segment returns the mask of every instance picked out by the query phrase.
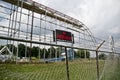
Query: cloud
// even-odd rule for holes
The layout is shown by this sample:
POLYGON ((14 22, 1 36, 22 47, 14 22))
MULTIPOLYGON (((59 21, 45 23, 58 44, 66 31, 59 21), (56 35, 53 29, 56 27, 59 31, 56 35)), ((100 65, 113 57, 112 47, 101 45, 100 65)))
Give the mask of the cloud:
POLYGON ((89 28, 96 37, 104 39, 108 39, 109 35, 113 35, 114 39, 115 38, 117 44, 119 42, 120 36, 120 21, 119 23, 120 19, 120 0, 73 0, 75 1, 67 0, 44 0, 38 1, 40 0, 34 0, 41 3, 52 8, 61 12, 69 15, 81 21, 89 28))
MULTIPOLYGON (((113 36, 115 39, 116 43, 119 43, 120 39, 120 29, 119 25, 120 27, 120 21, 119 23, 120 19, 120 0, 73 0, 75 1, 69 0, 33 0, 35 1, 43 4, 54 9, 66 14, 77 19, 81 21, 89 28, 96 37, 104 39, 108 39, 109 35, 113 35, 113 36)), ((27 17, 23 16, 22 19, 23 22, 27 21, 27 17)), ((35 25, 39 25, 39 24, 36 20, 35 23, 36 21, 35 25)), ((34 32, 38 33, 37 29, 34 32)), ((26 12, 25 10, 24 12, 26 12)))

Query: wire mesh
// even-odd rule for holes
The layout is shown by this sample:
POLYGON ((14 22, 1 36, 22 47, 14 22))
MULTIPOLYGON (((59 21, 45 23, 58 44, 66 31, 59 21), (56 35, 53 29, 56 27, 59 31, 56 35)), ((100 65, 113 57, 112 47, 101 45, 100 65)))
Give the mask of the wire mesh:
MULTIPOLYGON (((90 38, 93 38, 89 35, 91 35, 87 30, 77 29, 75 25, 71 24, 69 24, 65 21, 61 21, 56 18, 52 18, 47 15, 47 11, 46 9, 46 13, 42 15, 43 14, 39 14, 31 10, 31 11, 24 8, 23 7, 23 1, 21 1, 18 0, 16 5, 11 5, 11 7, 6 6, 5 8, 3 4, 1 4, 1 6, 2 10, 0 11, 2 12, 0 17, 1 19, 1 23, 3 23, 0 26, 1 32, 1 36, 4 36, 7 32, 9 35, 5 37, 7 37, 20 39, 29 40, 34 39, 31 41, 37 41, 46 43, 55 44, 56 44, 53 39, 53 31, 55 31, 55 29, 59 29, 67 31, 72 32, 73 35, 74 33, 74 38, 75 42, 73 46, 75 47, 82 46, 80 47, 85 48, 84 44, 82 43, 86 43, 86 45, 88 45, 87 43, 92 43, 86 48, 90 48, 94 46, 94 41, 90 38), (10 10, 11 14, 7 14, 7 16, 2 16, 7 10, 10 10), (19 6, 20 1, 22 3, 19 6), (7 24, 3 24, 4 23, 9 23, 7 24), (84 37, 85 35, 86 39, 84 37)), ((70 43, 58 42, 57 43, 58 45, 62 43, 63 44, 70 46, 71 45, 70 43)), ((6 5, 9 3, 3 3, 6 5)))
POLYGON ((111 54, 107 54, 104 66, 103 71, 101 75, 100 80, 119 80, 119 69, 120 71, 119 66, 119 56, 120 58, 119 54, 113 54, 109 53, 111 54))
POLYGON ((72 18, 71 17, 59 12, 41 4, 35 2, 31 0, 3 0, 1 1, 0 2, 0 79, 2 80, 111 80, 109 79, 114 80, 114 77, 116 77, 116 80, 119 80, 119 76, 118 78, 119 72, 119 50, 120 50, 118 46, 114 46, 115 50, 115 51, 111 50, 112 48, 108 45, 110 44, 109 39, 103 44, 98 52, 98 62, 99 64, 97 65, 96 47, 101 44, 102 40, 93 36, 89 30, 84 24, 77 20, 72 18), (54 41, 54 38, 53 33, 56 29, 60 30, 64 30, 70 32, 74 35, 74 43, 64 42, 54 41), (4 50, 4 46, 8 48, 11 51, 4 50), (10 57, 9 55, 10 52, 12 52, 14 56, 10 57), (98 72, 99 74, 98 76, 97 74, 98 72), (99 79, 98 78, 99 75, 99 79))

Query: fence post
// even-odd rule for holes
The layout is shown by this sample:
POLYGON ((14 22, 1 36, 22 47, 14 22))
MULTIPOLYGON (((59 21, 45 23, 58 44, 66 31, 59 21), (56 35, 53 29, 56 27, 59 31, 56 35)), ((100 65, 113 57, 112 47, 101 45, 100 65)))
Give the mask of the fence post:
POLYGON ((69 75, 69 70, 68 59, 67 48, 65 46, 65 50, 66 60, 66 66, 67 76, 67 80, 70 80, 69 75))
POLYGON ((99 80, 99 75, 100 77, 99 72, 99 60, 98 51, 101 46, 102 46, 105 41, 105 39, 96 49, 96 60, 97 72, 97 80, 99 80))
POLYGON ((99 62, 98 59, 99 61, 98 55, 98 51, 96 51, 96 60, 97 72, 97 80, 99 80, 99 62))

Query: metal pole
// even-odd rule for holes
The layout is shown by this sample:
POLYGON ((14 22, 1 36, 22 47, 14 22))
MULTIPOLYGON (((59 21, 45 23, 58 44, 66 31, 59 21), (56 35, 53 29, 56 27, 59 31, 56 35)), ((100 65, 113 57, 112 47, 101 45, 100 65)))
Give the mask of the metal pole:
POLYGON ((69 78, 69 70, 68 61, 67 48, 68 47, 65 47, 65 51, 66 59, 66 66, 67 76, 67 80, 71 80, 69 78))
POLYGON ((97 80, 99 80, 100 75, 99 74, 99 62, 98 51, 101 46, 102 46, 105 41, 105 39, 96 49, 96 60, 97 72, 97 80))
MULTIPOLYGON (((33 30, 34 18, 34 7, 32 10, 32 20, 31 29, 30 42, 30 54, 29 55, 30 61, 31 63, 31 59, 32 49, 32 44, 31 40, 32 42, 33 30)), ((34 3, 33 4, 34 6, 34 3)))
POLYGON ((99 58, 98 55, 98 51, 96 51, 96 60, 97 72, 97 80, 99 80, 99 60, 98 62, 99 58))
MULTIPOLYGON (((30 11, 28 9, 28 13, 27 18, 28 16, 27 21, 27 29, 26 36, 26 40, 28 39, 28 31, 29 23, 30 11)), ((27 54, 28 50, 27 46, 27 42, 26 42, 25 51, 25 59, 27 62, 27 54)))
MULTIPOLYGON (((18 25, 18 40, 20 36, 20 32, 21 30, 20 29, 21 28, 21 19, 22 19, 22 8, 23 8, 23 1, 21 2, 20 6, 19 6, 19 3, 16 5, 20 7, 20 14, 19 14, 20 17, 19 17, 20 19, 19 19, 19 23, 18 23, 19 25, 18 25)), ((16 52, 17 55, 16 58, 19 56, 19 46, 18 45, 19 45, 19 41, 17 42, 17 53, 16 52)), ((15 62, 18 63, 18 61, 15 62)), ((19 1, 18 1, 19 2, 19 1)))
MULTIPOLYGON (((41 41, 41 29, 42 19, 41 21, 42 15, 40 13, 40 20, 39 18, 40 22, 39 27, 40 25, 39 30, 39 41, 41 41)), ((41 56, 41 52, 40 47, 41 45, 39 43, 39 61, 40 63, 41 56)))

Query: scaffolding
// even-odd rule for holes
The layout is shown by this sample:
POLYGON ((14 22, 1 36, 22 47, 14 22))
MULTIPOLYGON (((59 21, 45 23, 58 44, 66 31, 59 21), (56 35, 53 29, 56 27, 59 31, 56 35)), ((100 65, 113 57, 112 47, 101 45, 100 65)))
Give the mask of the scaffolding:
MULTIPOLYGON (((95 50, 97 46, 102 40, 97 38, 93 36, 91 32, 88 28, 88 27, 78 20, 71 17, 53 9, 39 3, 35 2, 31 0, 2 0, 0 6, 1 9, 0 14, 1 14, 0 17, 0 38, 5 40, 7 41, 6 44, 13 44, 17 45, 21 42, 23 42, 31 47, 33 46, 32 43, 35 44, 43 45, 42 47, 46 45, 47 46, 55 46, 72 48, 90 50, 96 51, 95 50), (56 29, 60 30, 64 30, 70 32, 74 35, 74 43, 54 41, 54 37, 53 34, 56 29), (2 4, 3 3, 5 4, 2 4)), ((106 44, 103 47, 101 51, 106 52, 110 52, 109 45, 109 41, 107 42, 106 40, 106 44)), ((27 51, 28 50, 24 51, 27 52, 27 51)))
MULTIPOLYGON (((0 24, 1 28, 5 29, 3 30, 1 30, 1 34, 7 35, 8 36, 3 36, 1 35, 0 37, 5 39, 5 38, 14 40, 18 40, 26 42, 35 41, 36 43, 40 43, 50 45, 58 45, 62 43, 60 42, 54 42, 53 39, 53 31, 55 31, 55 29, 65 30, 73 33, 74 35, 75 44, 71 46, 76 47, 82 46, 81 47, 81 48, 85 48, 84 45, 88 45, 89 43, 93 48, 95 41, 95 40, 92 34, 88 28, 81 22, 80 21, 75 19, 60 12, 43 5, 39 3, 37 3, 31 0, 2 0, 8 3, 5 4, 11 3, 8 5, 11 7, 8 7, 1 5, 1 8, 3 8, 3 11, 1 11, 1 15, 3 13, 7 17, 1 16, 0 15, 1 21, 2 24, 4 20, 7 24, 1 25, 0 24), (34 37, 34 41, 33 39, 34 37), (7 11, 9 12, 6 12, 7 11)), ((67 42, 68 46, 70 46, 70 43, 68 43, 67 42)), ((89 48, 91 48, 90 45, 89 48)), ((65 44, 66 46, 66 42, 65 44)))
MULTIPOLYGON (((87 77, 91 80, 102 78, 101 73, 103 76, 104 72, 102 72, 104 64, 104 60, 99 60, 99 54, 103 53, 109 57, 107 58, 109 58, 114 55, 118 55, 119 51, 120 53, 120 48, 115 46, 114 47, 114 42, 111 42, 114 40, 108 40, 110 39, 105 40, 105 42, 99 49, 98 45, 100 45, 104 40, 94 37, 93 35, 87 26, 80 21, 69 16, 58 11, 48 7, 42 4, 35 2, 31 0, 1 0, 0 3, 0 49, 2 49, 6 48, 5 50, 1 51, 0 50, 0 54, 7 49, 10 54, 11 52, 13 57, 14 55, 14 59, 17 64, 22 55, 23 58, 24 56, 25 61, 30 62, 33 55, 37 54, 36 58, 38 59, 39 63, 43 62, 44 63, 52 61, 54 62, 58 62, 58 63, 54 64, 54 63, 50 64, 39 64, 43 67, 47 65, 47 67, 45 71, 41 73, 41 71, 37 72, 32 72, 31 75, 34 74, 31 79, 35 79, 36 80, 40 79, 55 80, 61 80, 61 78, 59 73, 60 71, 62 75, 67 73, 67 77, 63 75, 63 80, 67 80, 71 79, 76 80, 78 79, 87 80, 87 77), (57 30, 64 31, 69 33, 72 37, 72 42, 59 41, 53 40, 57 37, 55 37, 56 33, 54 32, 57 30), (74 57, 77 55, 73 53, 76 52, 78 53, 78 57, 74 57), (84 60, 81 54, 81 53, 84 52, 84 60), (85 72, 81 74, 80 71, 84 71, 82 70, 85 69, 85 72), (94 71, 96 66, 97 68, 96 74, 94 71), (112 55, 108 55, 111 53, 116 53, 112 55), (46 71, 51 74, 46 74, 46 71), (52 65, 50 68, 48 65, 52 65), (71 75, 73 74, 79 74, 77 75, 71 75), (61 61, 59 65, 59 63, 58 61, 61 61), (99 65, 97 64, 102 64, 103 65, 99 65), (73 56, 69 58, 69 56, 73 56), (68 60, 73 59, 70 61, 68 60), (58 67, 59 66, 59 69, 57 69, 58 67), (88 65, 88 67, 85 66, 88 65), (64 59, 63 61, 61 60, 64 59), (56 76, 54 75, 57 74, 56 76), (92 76, 90 75, 93 74, 92 76), (38 77, 33 77, 36 76, 38 77)), ((9 74, 13 73, 12 75, 15 75, 17 79, 18 78, 28 80, 31 78, 27 77, 29 73, 24 74, 20 73, 20 75, 12 72, 7 73, 9 74)), ((2 75, 4 71, 1 70, 0 72, 2 75)), ((108 65, 105 65, 104 70, 105 70, 108 65)), ((0 64, 0 69, 2 69, 1 65, 0 64)), ((11 80, 15 78, 11 77, 11 80)), ((114 57, 113 60, 115 59, 114 57)), ((1 79, 1 74, 0 77, 1 79)))

